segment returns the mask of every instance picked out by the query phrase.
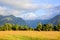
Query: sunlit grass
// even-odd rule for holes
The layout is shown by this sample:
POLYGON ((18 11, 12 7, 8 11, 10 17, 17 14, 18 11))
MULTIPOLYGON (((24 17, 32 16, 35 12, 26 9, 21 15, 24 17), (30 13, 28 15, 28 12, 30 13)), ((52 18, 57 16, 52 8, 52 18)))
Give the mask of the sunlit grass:
POLYGON ((34 31, 0 31, 0 40, 60 40, 60 32, 54 31, 40 31, 42 32, 34 31))

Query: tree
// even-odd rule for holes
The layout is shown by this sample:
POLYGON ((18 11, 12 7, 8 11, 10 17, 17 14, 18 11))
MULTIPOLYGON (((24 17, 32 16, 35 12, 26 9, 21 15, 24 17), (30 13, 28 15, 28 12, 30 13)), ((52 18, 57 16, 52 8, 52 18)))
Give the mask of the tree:
POLYGON ((0 26, 0 31, 3 31, 3 26, 0 26))
POLYGON ((6 22, 3 26, 3 30, 5 31, 8 30, 8 26, 6 22))
POLYGON ((36 30, 41 31, 42 29, 42 24, 40 23, 38 23, 36 30))
POLYGON ((46 24, 43 24, 42 29, 44 31, 46 31, 46 24))
POLYGON ((42 28, 43 31, 52 31, 53 29, 53 24, 44 24, 42 28))
POLYGON ((28 28, 29 30, 28 25, 24 25, 24 30, 28 30, 28 28))
POLYGON ((3 26, 3 30, 12 30, 12 25, 9 23, 5 23, 3 26))
POLYGON ((51 31, 53 30, 53 24, 48 24, 48 30, 51 31))
POLYGON ((19 30, 23 30, 24 28, 21 24, 19 27, 19 30))
POLYGON ((0 32, 2 30, 0 26, 0 32))
POLYGON ((29 27, 29 30, 35 30, 31 27, 29 27))
POLYGON ((57 27, 56 24, 53 28, 54 31, 57 31, 57 27))
POLYGON ((18 24, 15 25, 16 29, 17 31, 19 27, 19 25, 18 24))
POLYGON ((49 24, 46 24, 46 31, 50 30, 49 29, 49 24))
POLYGON ((8 23, 7 26, 8 24, 8 30, 12 30, 12 24, 8 23))
POLYGON ((19 30, 19 25, 17 24, 15 25, 13 25, 12 30, 19 30))
POLYGON ((60 23, 56 25, 58 31, 60 31, 60 23))
POLYGON ((46 24, 45 29, 47 31, 52 31, 53 29, 53 24, 46 24))

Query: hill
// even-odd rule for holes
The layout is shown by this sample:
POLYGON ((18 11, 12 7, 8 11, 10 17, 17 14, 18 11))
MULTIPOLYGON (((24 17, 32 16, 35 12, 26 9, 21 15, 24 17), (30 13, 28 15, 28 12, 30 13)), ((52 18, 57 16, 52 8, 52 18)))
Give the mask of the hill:
POLYGON ((56 16, 51 19, 51 23, 55 25, 59 23, 60 23, 60 15, 58 15, 56 16))
POLYGON ((46 24, 51 23, 55 25, 59 23, 60 23, 60 15, 56 15, 56 16, 50 19, 46 20, 24 20, 21 18, 13 16, 14 15, 4 16, 0 15, 0 25, 2 25, 6 23, 10 23, 14 24, 25 25, 26 24, 30 27, 36 28, 34 27, 36 27, 38 23, 46 24))
POLYGON ((9 23, 22 25, 26 24, 26 22, 21 18, 13 16, 14 15, 4 16, 0 15, 0 25, 2 25, 6 23, 9 23))
POLYGON ((46 24, 51 23, 55 25, 59 23, 60 23, 60 15, 56 15, 56 16, 50 19, 46 20, 27 20, 26 22, 30 27, 33 26, 31 27, 36 27, 38 23, 46 24))

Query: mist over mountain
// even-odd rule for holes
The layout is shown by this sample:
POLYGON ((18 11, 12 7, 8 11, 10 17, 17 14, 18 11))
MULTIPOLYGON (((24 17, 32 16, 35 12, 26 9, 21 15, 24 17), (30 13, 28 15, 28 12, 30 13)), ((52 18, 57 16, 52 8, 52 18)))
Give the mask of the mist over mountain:
POLYGON ((14 24, 25 25, 26 23, 22 18, 16 17, 12 15, 6 16, 4 16, 0 15, 0 25, 2 25, 6 23, 10 23, 14 24))
POLYGON ((56 15, 56 16, 50 19, 46 20, 27 20, 26 22, 29 26, 36 27, 38 23, 46 24, 50 23, 54 25, 58 24, 59 22, 60 24, 60 15, 56 15))
POLYGON ((60 23, 60 15, 56 15, 58 16, 53 17, 50 22, 51 23, 56 25, 56 24, 60 23))
POLYGON ((36 27, 38 23, 46 24, 51 23, 55 25, 59 23, 60 23, 60 15, 56 15, 56 16, 50 19, 46 20, 40 20, 42 19, 38 20, 24 20, 21 18, 13 16, 14 15, 4 16, 0 15, 0 25, 2 25, 6 23, 9 23, 21 25, 26 25, 26 24, 30 27, 34 27, 35 28, 36 27))

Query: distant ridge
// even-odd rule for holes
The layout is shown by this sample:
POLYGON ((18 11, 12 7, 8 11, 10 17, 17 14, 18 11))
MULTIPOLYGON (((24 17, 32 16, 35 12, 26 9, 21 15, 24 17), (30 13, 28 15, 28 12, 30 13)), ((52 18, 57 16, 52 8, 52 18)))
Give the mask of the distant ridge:
POLYGON ((51 23, 55 25, 59 23, 60 23, 60 15, 56 15, 56 16, 50 19, 46 20, 29 20, 25 22, 30 26, 35 27, 36 27, 39 22, 43 24, 46 24, 51 23))
POLYGON ((22 25, 25 25, 26 23, 22 18, 16 17, 12 15, 6 16, 4 16, 0 15, 0 25, 2 25, 6 23, 10 23, 22 25))
POLYGON ((35 28, 36 27, 38 23, 46 24, 51 23, 55 25, 59 23, 60 23, 60 15, 56 15, 56 16, 48 20, 24 20, 21 18, 13 16, 14 15, 4 16, 0 15, 0 25, 2 25, 6 23, 10 23, 22 25, 26 25, 26 24, 30 27, 34 27, 35 28))
POLYGON ((60 23, 60 15, 58 15, 56 16, 51 19, 51 23, 56 25, 56 24, 60 23))

